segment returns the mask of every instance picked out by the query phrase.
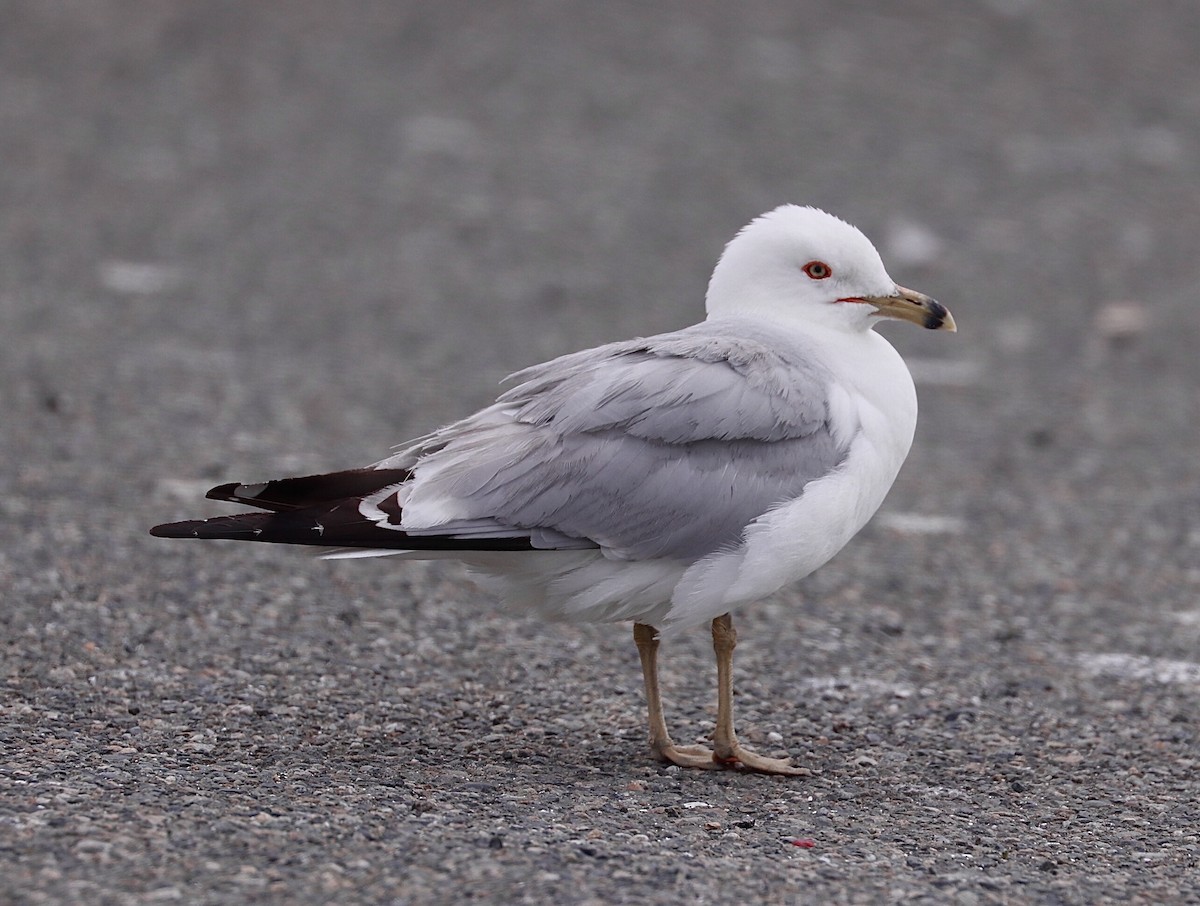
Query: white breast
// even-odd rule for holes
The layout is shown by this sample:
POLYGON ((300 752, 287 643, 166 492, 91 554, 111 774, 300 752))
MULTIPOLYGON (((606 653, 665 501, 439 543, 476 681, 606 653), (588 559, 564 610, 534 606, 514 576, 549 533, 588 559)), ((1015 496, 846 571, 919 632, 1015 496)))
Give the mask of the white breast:
POLYGON ((870 330, 863 335, 837 336, 837 355, 829 360, 835 379, 830 416, 837 433, 851 440, 847 457, 834 473, 807 486, 801 498, 775 508, 747 527, 743 546, 702 559, 688 570, 677 585, 665 626, 676 629, 714 618, 734 606, 766 596, 814 571, 834 556, 869 520, 885 498, 910 448, 916 424, 917 404, 912 378, 899 355, 884 338, 870 330))

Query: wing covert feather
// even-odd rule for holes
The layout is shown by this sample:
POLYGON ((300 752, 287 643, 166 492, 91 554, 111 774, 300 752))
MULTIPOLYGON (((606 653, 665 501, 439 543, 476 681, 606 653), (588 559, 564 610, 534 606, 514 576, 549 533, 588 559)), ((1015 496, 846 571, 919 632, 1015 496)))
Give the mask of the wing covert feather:
POLYGON ((739 542, 746 525, 773 507, 802 495, 806 484, 829 473, 846 457, 846 444, 835 441, 828 398, 829 374, 805 348, 767 335, 759 325, 710 321, 676 332, 575 353, 515 374, 516 384, 491 407, 420 440, 377 467, 411 469, 414 477, 397 491, 405 532, 453 534, 457 525, 475 535, 494 525, 497 534, 518 529, 550 539, 564 537, 597 543, 610 557, 637 560, 659 557, 695 558, 739 542))

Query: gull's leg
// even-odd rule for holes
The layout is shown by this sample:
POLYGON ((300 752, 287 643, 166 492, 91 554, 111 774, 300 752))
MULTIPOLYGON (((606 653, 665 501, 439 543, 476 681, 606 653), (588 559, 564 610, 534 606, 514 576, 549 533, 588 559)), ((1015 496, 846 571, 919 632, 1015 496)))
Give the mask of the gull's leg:
POLYGON ((811 773, 804 769, 795 767, 788 760, 768 758, 741 747, 736 737, 734 729, 733 708, 732 658, 737 639, 736 631, 732 624, 731 616, 727 613, 714 619, 712 623, 712 635, 717 664, 718 682, 718 710, 716 726, 714 733, 714 760, 728 766, 740 765, 744 768, 758 772, 800 776, 811 773))
POLYGON ((691 746, 679 747, 674 744, 667 729, 663 714, 657 672, 657 655, 659 644, 655 628, 645 624, 634 623, 634 639, 638 650, 642 668, 647 701, 651 751, 658 760, 682 766, 709 769, 722 767, 722 763, 717 762, 712 751, 702 746, 691 746))

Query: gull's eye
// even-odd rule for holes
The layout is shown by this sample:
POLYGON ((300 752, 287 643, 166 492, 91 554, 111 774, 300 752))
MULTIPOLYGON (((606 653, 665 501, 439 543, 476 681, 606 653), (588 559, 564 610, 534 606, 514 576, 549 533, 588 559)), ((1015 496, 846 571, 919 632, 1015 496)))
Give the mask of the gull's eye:
POLYGON ((812 279, 817 280, 822 280, 832 276, 832 270, 829 265, 822 261, 814 260, 804 265, 802 269, 804 273, 812 279))

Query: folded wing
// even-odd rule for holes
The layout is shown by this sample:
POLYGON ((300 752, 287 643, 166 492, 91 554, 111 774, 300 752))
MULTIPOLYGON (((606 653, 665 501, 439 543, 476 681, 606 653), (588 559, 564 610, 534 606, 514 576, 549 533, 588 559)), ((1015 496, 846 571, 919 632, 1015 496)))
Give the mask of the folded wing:
POLYGON ((417 441, 371 468, 249 485, 223 484, 208 495, 271 511, 161 525, 151 531, 162 537, 224 538, 382 550, 524 550, 599 548, 610 558, 640 560, 664 557, 692 559, 738 543, 746 526, 774 506, 802 495, 807 484, 832 472, 846 455, 847 432, 833 430, 828 397, 829 376, 804 347, 764 333, 760 326, 726 320, 645 339, 613 344, 552 360, 512 376, 518 383, 492 406, 417 441))

